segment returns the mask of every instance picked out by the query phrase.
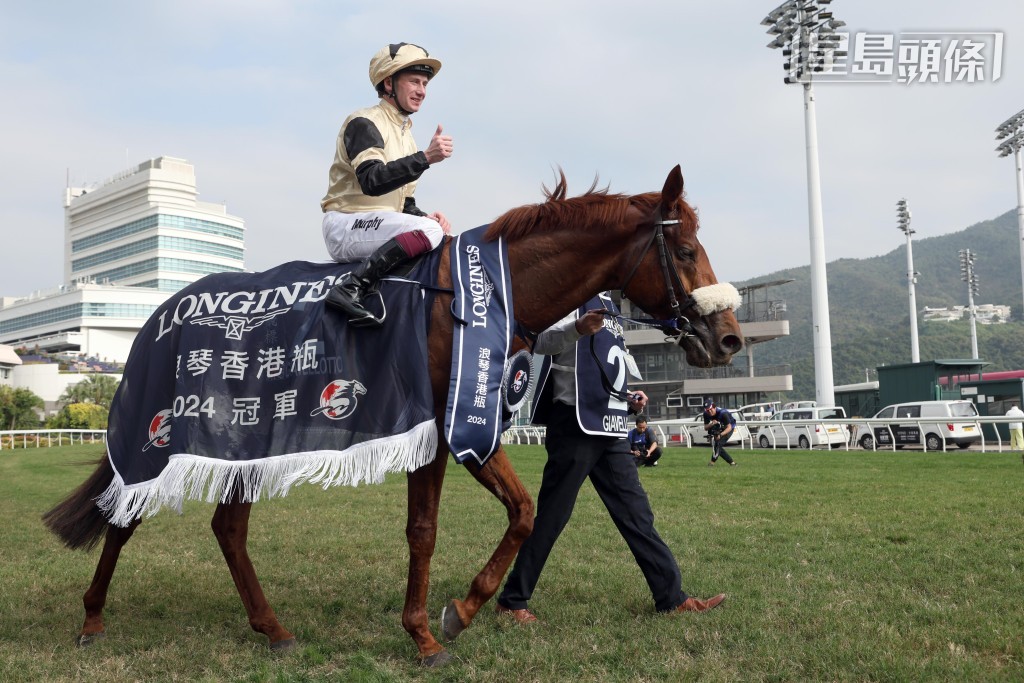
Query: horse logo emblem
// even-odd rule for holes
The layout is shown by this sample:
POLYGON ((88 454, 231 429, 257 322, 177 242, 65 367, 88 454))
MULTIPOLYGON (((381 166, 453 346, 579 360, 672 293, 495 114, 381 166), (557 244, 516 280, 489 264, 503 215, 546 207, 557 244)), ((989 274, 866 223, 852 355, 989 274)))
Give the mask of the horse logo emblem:
POLYGON ((518 370, 513 378, 512 385, 513 392, 518 395, 523 391, 528 380, 528 374, 523 370, 518 370))
POLYGON ((505 410, 511 413, 518 411, 525 402, 528 396, 531 383, 531 361, 529 352, 521 350, 508 359, 504 371, 501 387, 505 410))
POLYGON ((252 330, 278 315, 291 311, 290 307, 268 312, 264 315, 251 317, 239 316, 217 315, 194 319, 189 322, 193 324, 218 327, 226 330, 225 337, 229 339, 241 340, 244 333, 252 330))
POLYGON ((146 451, 151 447, 155 447, 160 448, 168 446, 170 442, 171 421, 172 409, 166 409, 158 412, 151 421, 149 427, 149 441, 143 446, 142 451, 146 451))
POLYGON ((320 407, 313 410, 309 415, 314 416, 322 414, 331 419, 336 420, 344 419, 354 412, 358 404, 358 396, 366 393, 366 387, 357 380, 335 380, 326 386, 320 394, 320 407))

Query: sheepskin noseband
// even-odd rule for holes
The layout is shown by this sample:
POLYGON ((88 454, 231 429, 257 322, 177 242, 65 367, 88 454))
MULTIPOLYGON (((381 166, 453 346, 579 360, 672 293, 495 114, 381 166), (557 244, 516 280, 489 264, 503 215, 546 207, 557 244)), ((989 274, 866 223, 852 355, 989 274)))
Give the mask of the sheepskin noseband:
POLYGON ((695 303, 695 307, 701 316, 705 316, 728 309, 736 310, 741 305, 741 297, 736 288, 731 283, 720 283, 698 288, 690 293, 695 303))

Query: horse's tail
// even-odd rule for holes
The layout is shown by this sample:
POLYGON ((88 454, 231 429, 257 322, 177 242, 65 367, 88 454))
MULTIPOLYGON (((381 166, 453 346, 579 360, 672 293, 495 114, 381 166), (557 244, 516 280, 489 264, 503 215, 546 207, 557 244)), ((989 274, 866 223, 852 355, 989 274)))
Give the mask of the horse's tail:
POLYGON ((42 516, 43 521, 50 531, 59 537, 68 548, 89 550, 94 547, 103 535, 109 523, 97 505, 96 500, 108 487, 113 479, 114 472, 108 458, 104 456, 91 476, 63 501, 42 516))

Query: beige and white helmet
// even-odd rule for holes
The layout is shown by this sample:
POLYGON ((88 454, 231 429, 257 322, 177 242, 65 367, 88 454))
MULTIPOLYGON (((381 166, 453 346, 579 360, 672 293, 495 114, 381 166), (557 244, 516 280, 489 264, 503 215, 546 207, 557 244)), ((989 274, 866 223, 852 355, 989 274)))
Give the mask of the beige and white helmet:
POLYGON ((385 78, 407 70, 426 74, 430 79, 441 69, 441 61, 431 58, 425 49, 417 45, 406 43, 388 44, 374 55, 369 64, 369 77, 372 85, 380 92, 385 78))

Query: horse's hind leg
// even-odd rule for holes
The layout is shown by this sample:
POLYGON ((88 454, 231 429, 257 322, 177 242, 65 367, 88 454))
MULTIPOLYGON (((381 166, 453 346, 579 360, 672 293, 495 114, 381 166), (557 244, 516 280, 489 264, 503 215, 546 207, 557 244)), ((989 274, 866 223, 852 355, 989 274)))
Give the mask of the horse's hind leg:
POLYGON ((279 650, 291 649, 295 644, 294 636, 281 625, 265 597, 247 551, 248 522, 252 503, 231 502, 218 504, 211 526, 226 560, 232 577, 247 613, 252 629, 268 636, 271 649, 279 650))
POLYGON ((534 509, 532 500, 508 461, 506 452, 501 447, 482 468, 474 463, 467 463, 467 468, 478 481, 501 501, 507 509, 509 524, 498 546, 485 566, 475 578, 464 601, 453 599, 442 612, 442 636, 448 640, 453 640, 468 626, 479 610, 496 592, 500 583, 522 544, 532 531, 534 516, 534 509))
POLYGON ((121 550, 131 537, 140 522, 136 519, 127 527, 108 525, 103 548, 93 579, 83 598, 86 616, 82 629, 76 641, 79 646, 86 646, 106 636, 102 613, 110 584, 121 550))

